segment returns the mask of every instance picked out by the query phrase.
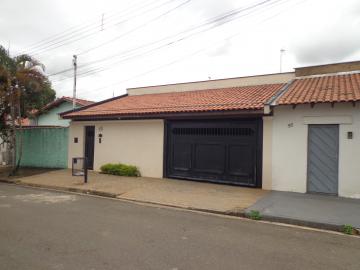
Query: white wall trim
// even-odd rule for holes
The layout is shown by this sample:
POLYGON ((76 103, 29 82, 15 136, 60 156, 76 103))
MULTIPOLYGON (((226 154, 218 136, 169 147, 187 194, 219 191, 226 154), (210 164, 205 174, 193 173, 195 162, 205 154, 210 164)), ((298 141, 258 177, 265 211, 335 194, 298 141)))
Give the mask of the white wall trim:
POLYGON ((305 125, 312 124, 352 124, 353 122, 352 116, 304 116, 303 119, 303 121, 305 125))

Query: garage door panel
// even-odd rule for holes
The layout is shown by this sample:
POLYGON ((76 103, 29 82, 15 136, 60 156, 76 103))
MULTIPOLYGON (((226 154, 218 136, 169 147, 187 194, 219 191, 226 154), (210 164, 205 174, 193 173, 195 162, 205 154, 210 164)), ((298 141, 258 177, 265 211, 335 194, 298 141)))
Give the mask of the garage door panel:
POLYGON ((173 146, 172 160, 173 165, 173 169, 179 171, 189 171, 191 168, 191 163, 192 145, 189 143, 174 143, 173 146))
POLYGON ((202 144, 200 143, 195 145, 194 167, 194 171, 201 173, 219 174, 223 174, 225 170, 225 146, 220 144, 202 144))
POLYGON ((255 150, 253 146, 246 144, 240 145, 229 145, 228 158, 228 171, 230 175, 242 177, 248 179, 252 179, 254 171, 254 154, 255 150))

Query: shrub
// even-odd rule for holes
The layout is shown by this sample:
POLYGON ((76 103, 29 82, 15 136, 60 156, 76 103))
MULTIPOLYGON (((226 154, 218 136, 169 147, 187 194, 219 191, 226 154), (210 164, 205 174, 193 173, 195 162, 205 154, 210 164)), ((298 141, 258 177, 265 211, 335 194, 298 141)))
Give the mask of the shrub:
POLYGON ((260 220, 262 217, 259 211, 253 210, 252 209, 248 215, 249 218, 255 220, 260 220))
POLYGON ((347 234, 351 235, 354 234, 354 227, 351 225, 347 224, 342 226, 344 227, 342 228, 344 233, 347 234))
POLYGON ((137 167, 132 165, 128 165, 119 163, 113 164, 115 163, 110 163, 102 165, 100 169, 102 173, 107 174, 123 176, 131 176, 135 177, 140 176, 140 173, 137 167))

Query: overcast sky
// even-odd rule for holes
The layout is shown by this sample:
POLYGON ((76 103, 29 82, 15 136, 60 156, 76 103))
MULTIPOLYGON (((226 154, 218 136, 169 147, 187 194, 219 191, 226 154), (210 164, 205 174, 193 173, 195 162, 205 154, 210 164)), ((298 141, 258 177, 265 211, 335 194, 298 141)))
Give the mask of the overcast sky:
POLYGON ((60 73, 50 77, 58 96, 72 96, 72 55, 78 55, 78 97, 97 101, 125 93, 127 88, 132 87, 252 75, 280 72, 280 50, 284 48, 283 59, 283 71, 291 71, 295 67, 345 61, 360 60, 360 0, 132 0, 104 0, 100 1, 78 0, 0 0, 0 44, 9 49, 11 54, 28 53, 45 64, 47 74, 60 73))

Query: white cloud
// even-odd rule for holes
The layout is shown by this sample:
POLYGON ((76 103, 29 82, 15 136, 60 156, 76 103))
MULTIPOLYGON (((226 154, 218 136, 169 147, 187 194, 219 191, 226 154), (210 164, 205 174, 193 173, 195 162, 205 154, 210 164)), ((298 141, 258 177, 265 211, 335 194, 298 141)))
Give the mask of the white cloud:
MULTIPOLYGON (((155 21, 157 16, 187 0, 166 0, 156 1, 152 0, 122 1, 110 0, 91 2, 83 0, 36 0, 32 1, 14 0, 3 0, 0 11, 0 43, 6 46, 11 40, 11 52, 16 53, 23 50, 38 51, 28 46, 71 27, 95 22, 97 28, 87 28, 73 34, 79 41, 36 55, 46 66, 49 74, 72 67, 72 56, 121 35, 116 41, 78 57, 79 65, 104 58, 109 57, 107 61, 95 63, 83 69, 79 68, 79 74, 96 69, 97 73, 84 77, 79 76, 78 85, 78 93, 80 97, 98 100, 111 97, 113 93, 122 95, 127 87, 199 80, 239 76, 279 72, 279 52, 281 48, 286 49, 283 62, 284 70, 288 71, 299 65, 349 60, 358 60, 360 56, 360 38, 358 34, 360 19, 360 6, 357 0, 308 1, 300 0, 285 0, 278 2, 267 8, 211 30, 174 43, 157 50, 147 52, 161 43, 130 53, 133 58, 125 60, 114 56, 123 52, 177 33, 231 10, 260 2, 260 0, 239 1, 235 0, 193 0, 155 21), (162 3, 166 4, 142 15, 144 11, 162 3), (101 16, 105 14, 105 30, 101 31, 101 16), (116 26, 113 25, 127 18, 133 17, 136 13, 137 17, 116 26), (154 20, 141 27, 137 27, 150 20, 154 20), (81 38, 90 33, 89 37, 81 38), (140 57, 135 55, 145 53, 140 57)), ((54 77, 54 86, 59 96, 72 94, 72 71, 64 74, 54 77)))

